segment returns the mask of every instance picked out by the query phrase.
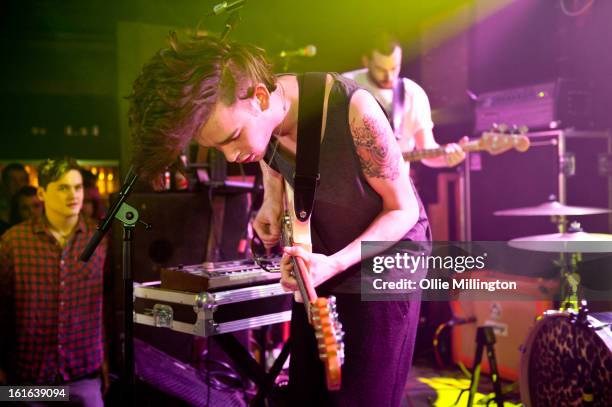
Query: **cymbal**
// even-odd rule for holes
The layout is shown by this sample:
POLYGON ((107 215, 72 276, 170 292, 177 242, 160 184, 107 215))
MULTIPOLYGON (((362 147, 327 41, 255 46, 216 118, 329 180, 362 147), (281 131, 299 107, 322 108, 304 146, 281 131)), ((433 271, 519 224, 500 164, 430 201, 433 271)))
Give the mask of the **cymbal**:
POLYGON ((590 215, 610 213, 612 210, 603 208, 589 207, 571 206, 562 204, 557 201, 551 201, 536 206, 499 210, 494 212, 494 215, 499 216, 569 216, 590 215))
POLYGON ((512 247, 519 249, 542 252, 571 253, 612 253, 612 234, 589 233, 580 231, 578 232, 572 232, 549 234, 522 237, 510 240, 508 244, 512 247))

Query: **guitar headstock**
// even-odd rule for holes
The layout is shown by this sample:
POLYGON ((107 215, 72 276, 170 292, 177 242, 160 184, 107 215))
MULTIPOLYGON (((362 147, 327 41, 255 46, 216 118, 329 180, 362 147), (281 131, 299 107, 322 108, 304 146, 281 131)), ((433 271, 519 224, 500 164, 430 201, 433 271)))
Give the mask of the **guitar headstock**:
POLYGON ((344 347, 342 325, 338 320, 338 315, 334 296, 330 296, 329 298, 321 297, 311 304, 312 320, 318 345, 319 357, 325 364, 327 387, 330 390, 338 390, 341 385, 341 367, 344 362, 344 347))
POLYGON ((525 126, 516 126, 518 125, 509 126, 505 124, 494 124, 491 130, 483 133, 479 141, 481 149, 485 150, 492 155, 500 154, 511 149, 515 149, 520 152, 524 152, 528 150, 530 146, 530 141, 526 134, 529 129, 525 126))

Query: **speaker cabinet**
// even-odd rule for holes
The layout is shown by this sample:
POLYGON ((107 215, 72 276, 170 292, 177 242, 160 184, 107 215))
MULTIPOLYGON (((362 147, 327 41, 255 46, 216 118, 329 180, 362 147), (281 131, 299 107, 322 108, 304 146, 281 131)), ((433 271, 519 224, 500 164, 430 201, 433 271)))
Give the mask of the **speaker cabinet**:
MULTIPOLYGON (((159 269, 168 266, 175 266, 179 264, 193 264, 200 263, 206 260, 206 250, 210 227, 211 212, 208 194, 204 192, 165 192, 161 193, 132 193, 128 199, 128 203, 137 209, 141 220, 152 225, 151 230, 146 231, 142 225, 138 225, 134 234, 133 271, 133 280, 139 282, 159 280, 159 269)), ((116 222, 113 227, 113 258, 116 271, 115 275, 121 280, 122 238, 122 226, 116 222)))

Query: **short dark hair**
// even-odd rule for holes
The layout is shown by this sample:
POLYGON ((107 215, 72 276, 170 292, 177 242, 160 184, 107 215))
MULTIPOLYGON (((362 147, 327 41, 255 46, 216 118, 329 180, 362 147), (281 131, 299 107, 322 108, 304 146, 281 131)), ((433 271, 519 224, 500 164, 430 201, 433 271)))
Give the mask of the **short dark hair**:
POLYGON ((75 159, 71 157, 60 157, 62 158, 48 159, 42 162, 38 167, 38 183, 41 188, 46 189, 49 183, 56 181, 69 171, 74 170, 81 171, 81 168, 75 159))
POLYGON ((384 55, 391 55, 396 47, 401 47, 401 43, 393 34, 386 32, 381 32, 374 36, 372 41, 371 52, 376 51, 384 55))
POLYGON ((255 46, 223 41, 209 36, 195 38, 181 43, 175 33, 169 33, 169 47, 158 51, 145 66, 135 81, 130 97, 129 122, 132 140, 132 156, 135 169, 142 179, 159 183, 160 176, 176 159, 191 140, 207 122, 216 103, 221 101, 229 106, 239 99, 245 99, 253 95, 253 84, 263 83, 271 93, 276 87, 276 79, 262 49, 255 46))
POLYGON ((11 199, 10 205, 9 222, 12 226, 23 221, 19 212, 19 206, 21 197, 29 197, 36 196, 37 192, 36 188, 30 185, 21 188, 15 193, 11 199))
POLYGON ((9 173, 15 171, 19 171, 23 172, 27 174, 27 172, 23 164, 17 163, 9 163, 2 169, 1 178, 2 183, 6 186, 9 177, 9 173))

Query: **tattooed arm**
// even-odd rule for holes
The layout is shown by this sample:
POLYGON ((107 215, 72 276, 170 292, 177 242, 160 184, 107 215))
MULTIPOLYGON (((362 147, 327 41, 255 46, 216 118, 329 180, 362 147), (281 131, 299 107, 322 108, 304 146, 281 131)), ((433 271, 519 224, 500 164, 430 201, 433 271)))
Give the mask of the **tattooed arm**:
POLYGON ((359 158, 362 170, 368 183, 380 196, 382 200, 382 210, 365 231, 356 239, 346 247, 332 256, 340 264, 340 268, 345 269, 360 261, 361 252, 360 241, 383 241, 394 242, 399 240, 414 226, 418 219, 418 203, 409 179, 408 168, 403 161, 399 147, 386 117, 372 96, 364 90, 358 90, 351 100, 349 115, 350 126, 357 154, 359 158))
MULTIPOLYGON (((301 256, 307 263, 316 286, 340 273, 361 260, 361 241, 388 241, 390 246, 401 238, 414 226, 418 219, 418 204, 410 182, 407 168, 402 159, 400 150, 386 117, 373 97, 364 90, 359 90, 352 96, 349 113, 350 128, 363 173, 368 183, 382 198, 382 210, 365 231, 347 246, 331 256, 305 253, 301 248, 286 248, 285 252, 292 256, 301 256)), ((286 288, 296 289, 295 281, 289 278, 284 278, 281 281, 286 288)))

